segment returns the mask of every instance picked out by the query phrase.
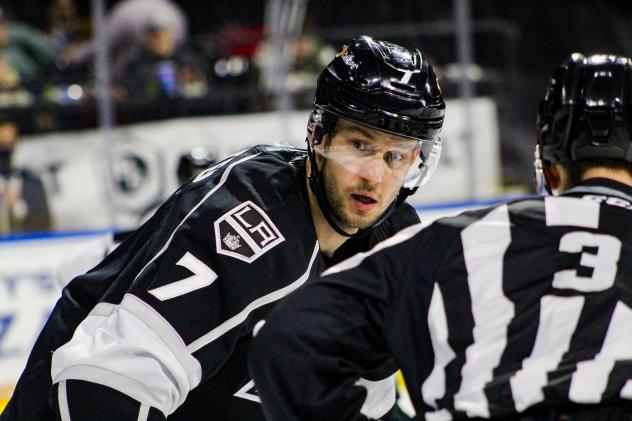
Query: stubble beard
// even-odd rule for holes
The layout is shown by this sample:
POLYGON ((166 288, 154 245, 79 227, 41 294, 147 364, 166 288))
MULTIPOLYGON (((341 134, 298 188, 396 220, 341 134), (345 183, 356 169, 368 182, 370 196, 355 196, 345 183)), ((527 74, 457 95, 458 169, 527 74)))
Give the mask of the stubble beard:
MULTIPOLYGON (((357 229, 363 229, 370 228, 380 217, 384 210, 382 209, 378 213, 373 216, 357 216, 346 210, 349 205, 350 200, 350 195, 354 189, 348 191, 340 189, 335 177, 328 177, 328 163, 326 160, 321 167, 321 182, 324 186, 327 201, 335 221, 341 228, 348 232, 357 229)), ((374 191, 374 187, 369 184, 360 183, 355 190, 374 191)))

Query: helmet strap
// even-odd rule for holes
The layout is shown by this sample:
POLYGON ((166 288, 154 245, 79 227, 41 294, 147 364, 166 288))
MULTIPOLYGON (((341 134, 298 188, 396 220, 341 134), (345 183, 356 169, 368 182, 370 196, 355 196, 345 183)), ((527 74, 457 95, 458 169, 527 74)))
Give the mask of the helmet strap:
POLYGON ((340 227, 334 220, 332 211, 325 193, 320 184, 325 182, 322 179, 322 174, 319 172, 315 157, 315 153, 308 141, 308 155, 310 162, 310 173, 308 176, 308 180, 310 188, 315 197, 323 215, 331 227, 339 234, 346 237, 354 237, 357 233, 353 234, 347 232, 340 227))

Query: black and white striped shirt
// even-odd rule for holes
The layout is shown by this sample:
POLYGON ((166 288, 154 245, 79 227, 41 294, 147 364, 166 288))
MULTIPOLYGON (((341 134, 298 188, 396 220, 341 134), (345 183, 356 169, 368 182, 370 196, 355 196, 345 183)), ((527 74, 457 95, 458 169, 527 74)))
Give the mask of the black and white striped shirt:
POLYGON ((349 385, 348 373, 369 367, 391 354, 403 371, 415 409, 430 421, 446 421, 458 418, 488 418, 515 413, 537 406, 598 403, 632 399, 632 199, 632 188, 610 180, 592 179, 559 196, 518 201, 439 220, 429 227, 413 226, 366 253, 362 253, 328 270, 320 281, 299 292, 274 311, 254 341, 254 358, 270 361, 264 366, 250 365, 270 420, 362 419, 358 416, 344 416, 345 400, 364 392, 349 385))

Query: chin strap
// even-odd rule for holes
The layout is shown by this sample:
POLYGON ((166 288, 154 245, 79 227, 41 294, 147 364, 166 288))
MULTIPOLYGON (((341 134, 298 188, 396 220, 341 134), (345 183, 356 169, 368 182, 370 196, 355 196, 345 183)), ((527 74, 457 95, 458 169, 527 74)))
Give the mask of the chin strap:
POLYGON ((355 237, 359 232, 352 234, 345 231, 333 220, 332 212, 327 199, 326 199, 324 191, 321 190, 318 180, 320 174, 318 171, 313 152, 308 145, 308 153, 311 169, 308 177, 308 181, 310 189, 316 198, 322 213, 331 227, 339 234, 346 237, 355 237))

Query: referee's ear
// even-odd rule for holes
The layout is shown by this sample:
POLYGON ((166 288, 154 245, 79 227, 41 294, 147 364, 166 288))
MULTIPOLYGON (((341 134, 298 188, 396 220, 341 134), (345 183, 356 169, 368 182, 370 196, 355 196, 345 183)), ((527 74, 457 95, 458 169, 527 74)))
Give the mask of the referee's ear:
POLYGON ((562 189, 562 178, 560 172, 564 170, 558 165, 545 164, 543 168, 543 172, 547 185, 551 191, 555 191, 562 192, 561 187, 562 189))

